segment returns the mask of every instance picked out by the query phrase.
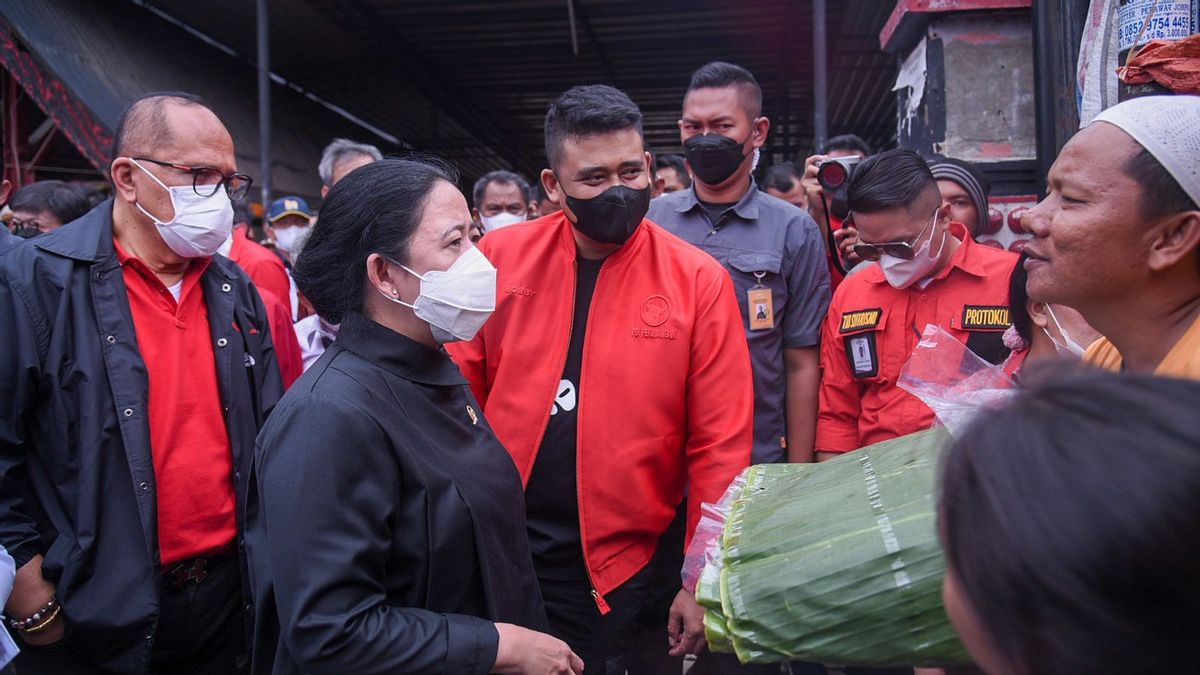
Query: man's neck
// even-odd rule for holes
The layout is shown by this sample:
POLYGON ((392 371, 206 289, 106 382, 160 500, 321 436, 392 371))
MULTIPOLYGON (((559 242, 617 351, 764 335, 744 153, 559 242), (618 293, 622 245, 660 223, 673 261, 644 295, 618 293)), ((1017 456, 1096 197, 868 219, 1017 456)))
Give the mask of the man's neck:
POLYGON ((937 266, 930 274, 929 278, 931 279, 941 274, 950 264, 958 248, 962 245, 962 242, 948 230, 944 233, 946 238, 944 242, 937 266))
POLYGON ((1109 302, 1101 309, 1084 313, 1084 318, 1097 330, 1112 342, 1121 355, 1124 369, 1131 372, 1150 373, 1154 372, 1176 344, 1200 316, 1200 289, 1193 283, 1190 296, 1177 292, 1171 293, 1172 288, 1165 281, 1160 287, 1123 295, 1117 302, 1109 302))
POLYGON ((741 200, 752 187, 747 173, 740 171, 722 184, 714 186, 709 186, 695 179, 694 184, 697 197, 702 202, 713 204, 732 204, 741 200))
POLYGON ((157 232, 153 223, 133 211, 129 204, 118 200, 113 204, 113 226, 114 240, 130 255, 137 258, 144 264, 168 287, 178 283, 183 276, 190 261, 175 254, 166 244, 157 232))

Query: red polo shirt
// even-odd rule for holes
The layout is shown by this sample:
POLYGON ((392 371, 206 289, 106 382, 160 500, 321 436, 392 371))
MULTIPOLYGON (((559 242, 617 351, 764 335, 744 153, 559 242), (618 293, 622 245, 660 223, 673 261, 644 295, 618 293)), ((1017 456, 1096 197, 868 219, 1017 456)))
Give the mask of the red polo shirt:
POLYGON ((224 421, 207 310, 200 280, 212 259, 195 259, 183 276, 178 303, 170 291, 140 259, 129 255, 114 241, 124 278, 140 352, 147 368, 149 384, 149 433, 156 480, 159 548, 163 566, 226 548, 237 534, 231 446, 224 421))

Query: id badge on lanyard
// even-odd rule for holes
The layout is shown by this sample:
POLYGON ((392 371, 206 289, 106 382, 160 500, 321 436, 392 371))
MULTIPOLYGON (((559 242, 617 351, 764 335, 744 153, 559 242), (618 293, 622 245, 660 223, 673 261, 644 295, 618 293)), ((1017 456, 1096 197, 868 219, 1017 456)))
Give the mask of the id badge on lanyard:
POLYGON ((757 330, 770 329, 774 327, 774 321, 772 291, 761 282, 767 272, 754 272, 757 284, 747 291, 748 300, 747 307, 749 326, 751 330, 757 330))

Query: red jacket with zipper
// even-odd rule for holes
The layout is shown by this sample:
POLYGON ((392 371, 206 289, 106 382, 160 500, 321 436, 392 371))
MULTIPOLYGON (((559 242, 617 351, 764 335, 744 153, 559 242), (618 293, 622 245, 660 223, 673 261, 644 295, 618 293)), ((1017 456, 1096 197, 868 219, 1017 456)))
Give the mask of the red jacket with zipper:
MULTIPOLYGON (((717 502, 732 479, 749 463, 752 442, 753 390, 749 353, 730 276, 714 259, 645 219, 628 242, 605 260, 599 274, 587 322, 581 370, 577 448, 577 486, 584 557, 601 612, 607 611, 603 596, 646 566, 688 488, 688 541, 698 521, 700 502, 717 502)), ((571 331, 576 277, 576 246, 571 225, 561 212, 490 233, 480 241, 480 248, 498 270, 498 308, 473 341, 447 345, 527 484, 545 431, 565 363, 571 331)))

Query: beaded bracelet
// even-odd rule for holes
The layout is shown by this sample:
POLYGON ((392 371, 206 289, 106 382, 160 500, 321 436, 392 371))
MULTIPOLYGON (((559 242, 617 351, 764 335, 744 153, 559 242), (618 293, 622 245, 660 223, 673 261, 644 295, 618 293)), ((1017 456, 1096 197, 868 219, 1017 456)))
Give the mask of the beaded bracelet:
POLYGON ((51 626, 61 613, 61 606, 56 604, 52 612, 39 623, 35 625, 25 628, 20 631, 23 635, 34 635, 46 629, 51 626))
POLYGON ((52 598, 45 606, 41 608, 25 619, 8 618, 8 623, 9 627, 15 630, 23 632, 30 632, 30 629, 40 629, 57 617, 60 607, 56 598, 52 598))

